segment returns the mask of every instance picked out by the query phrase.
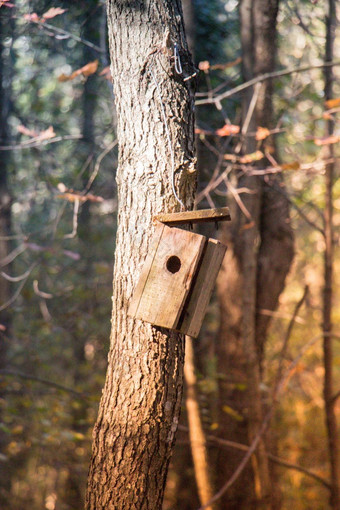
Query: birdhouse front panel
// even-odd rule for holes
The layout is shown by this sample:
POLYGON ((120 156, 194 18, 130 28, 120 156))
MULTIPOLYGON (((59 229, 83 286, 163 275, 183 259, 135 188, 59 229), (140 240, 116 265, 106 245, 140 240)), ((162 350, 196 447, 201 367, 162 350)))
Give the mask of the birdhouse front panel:
POLYGON ((129 308, 129 315, 146 321, 158 326, 175 329, 179 319, 191 287, 202 252, 206 242, 206 237, 175 228, 171 228, 158 222, 153 239, 152 246, 143 268, 129 308))
POLYGON ((201 235, 176 228, 172 228, 158 222, 152 242, 138 282, 132 297, 128 312, 129 316, 163 327, 176 330, 194 337, 198 336, 217 276, 227 247, 218 241, 201 235))

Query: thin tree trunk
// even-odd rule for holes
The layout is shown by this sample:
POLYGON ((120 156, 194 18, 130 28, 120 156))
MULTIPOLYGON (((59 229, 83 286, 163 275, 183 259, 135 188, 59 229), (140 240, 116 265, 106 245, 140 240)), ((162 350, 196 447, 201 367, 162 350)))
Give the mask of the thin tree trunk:
POLYGON ((181 405, 184 353, 183 336, 127 317, 129 302, 149 246, 153 231, 152 218, 156 213, 178 209, 178 204, 172 190, 172 175, 171 154, 168 138, 174 151, 175 188, 187 208, 192 207, 195 187, 193 117, 193 98, 188 83, 175 71, 173 61, 174 43, 178 45, 184 72, 192 73, 192 66, 185 40, 181 8, 179 2, 142 0, 131 2, 108 0, 109 38, 116 105, 118 118, 119 160, 117 179, 119 197, 118 228, 115 258, 111 343, 106 381, 94 433, 93 451, 88 482, 87 509, 96 510, 157 509, 161 508, 168 465, 175 438, 181 405))
MULTIPOLYGON (((83 137, 78 146, 78 157, 85 162, 92 157, 82 177, 82 188, 84 189, 94 168, 94 150, 95 146, 94 131, 94 119, 98 93, 96 87, 98 77, 91 75, 85 80, 82 98, 83 117, 82 122, 82 133, 83 137)), ((74 451, 70 451, 68 461, 68 472, 62 497, 62 502, 71 510, 77 510, 84 506, 84 486, 86 482, 86 475, 79 465, 79 458, 74 451)), ((77 234, 83 254, 82 261, 79 267, 79 273, 83 275, 83 281, 88 283, 91 278, 93 271, 92 267, 93 255, 91 248, 86 246, 91 238, 91 209, 90 202, 85 202, 81 207, 77 234)), ((82 35, 84 39, 99 46, 99 32, 98 28, 102 12, 97 0, 87 1, 87 8, 84 14, 83 31, 82 35)), ((85 335, 79 335, 76 331, 73 335, 73 356, 75 360, 73 382, 75 388, 83 382, 82 368, 85 361, 84 348, 87 339, 85 335)), ((72 430, 84 434, 86 430, 86 419, 88 402, 84 400, 72 409, 71 417, 72 421, 72 430)), ((92 49, 84 45, 82 62, 84 64, 97 58, 98 54, 92 49)), ((88 309, 83 311, 88 314, 88 309)))
MULTIPOLYGON (((331 475, 331 498, 330 503, 333 510, 340 510, 340 476, 338 435, 335 408, 333 376, 332 315, 333 275, 334 242, 333 221, 333 190, 335 165, 333 161, 326 165, 325 182, 325 206, 324 215, 325 237, 324 268, 323 320, 322 328, 323 332, 324 368, 324 390, 325 412, 331 475)), ((328 0, 328 14, 326 18, 326 45, 325 62, 331 61, 333 56, 336 22, 336 7, 335 0, 328 0)), ((333 68, 325 67, 325 99, 330 100, 333 95, 333 68)), ((333 145, 326 145, 325 150, 325 158, 331 162, 334 157, 334 150, 333 145)), ((326 126, 326 136, 331 136, 334 131, 334 121, 328 120, 326 126)))
MULTIPOLYGON (((218 293, 221 310, 221 321, 219 335, 219 372, 226 372, 226 378, 220 382, 220 404, 221 408, 220 433, 239 442, 247 442, 255 436, 261 424, 263 412, 260 387, 262 362, 266 336, 269 324, 268 318, 261 313, 261 309, 272 310, 276 308, 293 256, 293 238, 289 220, 289 210, 287 202, 282 196, 282 179, 276 177, 267 182, 259 178, 243 175, 238 179, 238 186, 250 189, 253 194, 244 194, 240 196, 251 217, 247 219, 238 207, 233 214, 233 228, 225 233, 230 246, 218 282, 218 293), (238 422, 228 411, 230 407, 239 414, 238 422)), ((273 71, 275 64, 275 41, 278 0, 241 0, 240 5, 241 35, 243 63, 243 77, 245 81, 265 72, 273 71)), ((246 508, 278 508, 279 506, 271 480, 265 446, 263 441, 253 459, 253 473, 248 468, 223 500, 231 508, 239 510, 246 508)), ((243 100, 243 130, 256 131, 257 126, 272 128, 272 86, 269 81, 256 90, 249 89, 243 100), (250 110, 253 101, 254 109, 252 116, 250 110), (244 126, 247 118, 249 125, 244 126)), ((238 465, 240 457, 227 460, 225 469, 219 469, 220 481, 225 480, 238 465)), ((254 152, 257 148, 254 139, 247 139, 243 146, 243 152, 254 152)), ((224 461, 222 455, 219 466, 224 461)))
MULTIPOLYGON (((10 141, 9 126, 10 100, 10 68, 9 57, 6 58, 4 54, 4 42, 5 38, 14 34, 8 34, 8 28, 12 23, 5 14, 1 13, 0 20, 0 145, 9 145, 10 141)), ((10 251, 10 242, 9 237, 11 233, 11 197, 8 185, 8 172, 10 160, 10 152, 4 151, 0 153, 0 260, 5 259, 10 251)), ((0 312, 0 369, 6 368, 7 361, 8 341, 10 333, 11 318, 9 309, 6 308, 0 312)), ((0 460, 0 507, 5 509, 8 505, 11 485, 11 469, 10 460, 0 460)), ((0 306, 4 305, 10 298, 10 282, 0 275, 0 306)), ((0 430, 0 453, 7 458, 6 447, 9 443, 7 434, 2 430, 0 430)), ((2 421, 3 410, 1 405, 0 410, 0 421, 2 421)), ((3 390, 0 395, 3 399, 3 390)), ((4 270, 8 271, 8 265, 4 270)))
MULTIPOLYGON (((252 194, 246 195, 243 201, 251 217, 252 224, 251 228, 245 228, 247 221, 243 214, 239 216, 239 232, 233 241, 239 262, 242 276, 242 307, 241 330, 242 345, 245 357, 247 389, 248 425, 249 439, 250 443, 257 434, 262 422, 263 414, 260 387, 260 372, 255 338, 256 320, 256 292, 257 270, 257 244, 259 236, 261 193, 261 184, 260 179, 244 175, 240 180, 239 186, 245 187, 251 190, 252 194)), ((253 1, 243 0, 240 4, 241 37, 244 48, 243 71, 244 79, 248 80, 254 76, 254 58, 256 59, 255 46, 249 46, 256 44, 256 34, 254 28, 254 10, 253 1)), ((262 440, 253 459, 253 465, 256 499, 263 502, 263 508, 267 508, 265 502, 269 500, 270 490, 269 465, 262 440)), ((243 104, 243 126, 252 104, 253 96, 246 99, 243 104)), ((244 149, 245 153, 254 152, 255 139, 250 139, 245 145, 244 149)), ((256 125, 255 115, 252 115, 249 125, 246 129, 253 131, 256 125)), ((255 95, 257 90, 249 90, 255 95)), ((260 99, 256 97, 256 103, 260 99)))
MULTIPOLYGON (((202 506, 208 502, 212 497, 214 493, 211 478, 211 467, 209 471, 209 463, 207 447, 199 406, 197 386, 197 380, 195 372, 195 368, 193 339, 186 335, 186 352, 184 370, 184 374, 186 386, 186 407, 188 419, 190 443, 195 473, 195 477, 197 485, 200 502, 202 506)), ((213 506, 209 506, 206 510, 212 510, 213 506)))

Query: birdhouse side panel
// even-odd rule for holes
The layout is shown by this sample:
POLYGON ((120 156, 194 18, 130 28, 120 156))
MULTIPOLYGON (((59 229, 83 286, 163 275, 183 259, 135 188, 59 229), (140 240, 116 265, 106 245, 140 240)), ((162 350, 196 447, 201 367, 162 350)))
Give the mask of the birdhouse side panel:
POLYGON ((217 276, 221 266, 227 247, 214 239, 209 239, 199 268, 194 282, 192 291, 189 296, 178 326, 179 331, 195 338, 197 337, 201 328, 210 299, 213 291, 217 276))

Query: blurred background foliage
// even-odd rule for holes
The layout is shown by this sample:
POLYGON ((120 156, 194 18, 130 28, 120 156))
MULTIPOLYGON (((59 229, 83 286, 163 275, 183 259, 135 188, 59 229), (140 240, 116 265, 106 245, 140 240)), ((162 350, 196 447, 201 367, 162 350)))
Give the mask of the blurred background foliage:
MULTIPOLYGON (((11 510, 65 510, 82 508, 91 444, 91 433, 104 380, 110 328, 112 268, 113 263, 117 200, 115 181, 117 154, 113 92, 108 70, 105 2, 96 0, 74 2, 13 0, 0 2, 1 78, 5 92, 1 100, 3 133, 0 150, 1 193, 10 195, 10 226, 0 234, 7 255, 2 261, 0 284, 8 295, 0 305, 1 360, 0 365, 0 474, 0 508, 11 510), (66 82, 59 79, 97 60, 95 73, 82 72, 66 82), (50 18, 41 19, 52 8, 66 10, 50 18)), ((309 340, 320 334, 324 244, 321 213, 324 203, 322 148, 314 140, 324 135, 324 82, 320 68, 275 79, 274 102, 276 121, 279 132, 276 136, 280 162, 292 166, 284 172, 292 208, 292 220, 296 237, 296 255, 279 308, 272 321, 264 365, 263 393, 269 392, 276 374, 283 334, 306 284, 310 291, 297 317, 285 364, 294 359, 309 340)), ((322 389, 323 370, 321 342, 316 342, 301 359, 287 383, 272 428, 278 438, 279 456, 311 469, 325 479, 328 475, 322 389)), ((278 23, 278 69, 319 64, 323 61, 325 38, 325 1, 299 0, 281 2, 278 23)), ((207 61, 211 65, 237 61, 241 54, 237 0, 195 0, 195 63, 207 61)), ((217 410, 217 373, 214 343, 219 321, 217 297, 213 298, 196 350, 201 411, 207 434, 218 432, 217 410)), ((198 504, 187 433, 181 429, 169 476, 164 508, 196 509, 198 504), (186 461, 176 462, 177 455, 186 461)), ((328 507, 328 490, 301 472, 280 467, 280 484, 284 508, 321 510, 328 507)), ((197 107, 197 127, 213 134, 229 120, 236 126, 240 121, 240 94, 225 101, 220 112, 212 105, 197 107)), ((199 94, 226 81, 230 88, 241 83, 240 63, 226 68, 200 72, 199 94)), ((212 173, 211 146, 220 149, 226 139, 198 133, 201 172, 199 190, 203 190, 212 173)), ((340 261, 335 259, 334 333, 339 334, 340 314, 338 280, 340 261)), ((334 223, 336 231, 336 255, 339 249, 340 187, 338 176, 334 188, 334 223)), ((340 348, 337 340, 334 360, 339 382, 340 348)), ((226 197, 217 191, 213 196, 214 205, 225 205, 226 197)), ((212 473, 216 445, 209 443, 212 473)), ((339 80, 335 79, 335 98, 340 97, 339 80)), ((229 148, 235 146, 235 138, 230 139, 229 148)), ((233 451, 226 448, 226 461, 233 451)), ((334 68, 335 77, 339 78, 339 67, 334 68)), ((199 207, 212 205, 202 200, 199 207)))

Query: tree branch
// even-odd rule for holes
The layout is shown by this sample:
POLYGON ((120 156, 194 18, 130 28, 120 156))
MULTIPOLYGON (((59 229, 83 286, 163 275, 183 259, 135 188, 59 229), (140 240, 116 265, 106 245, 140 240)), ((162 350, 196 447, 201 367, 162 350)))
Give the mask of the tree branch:
POLYGON ((0 375, 8 376, 13 377, 17 377, 25 380, 29 380, 41 383, 65 392, 71 393, 79 397, 86 398, 90 397, 85 393, 79 392, 73 389, 57 383, 39 377, 28 375, 22 372, 10 369, 0 369, 0 375))
POLYGON ((258 83, 261 83, 269 79, 280 77, 295 73, 299 73, 304 72, 311 70, 340 65, 339 59, 334 61, 328 62, 312 66, 303 66, 294 68, 290 68, 264 74, 256 77, 217 96, 199 100, 194 104, 199 105, 211 104, 216 103, 248 88, 258 83))

